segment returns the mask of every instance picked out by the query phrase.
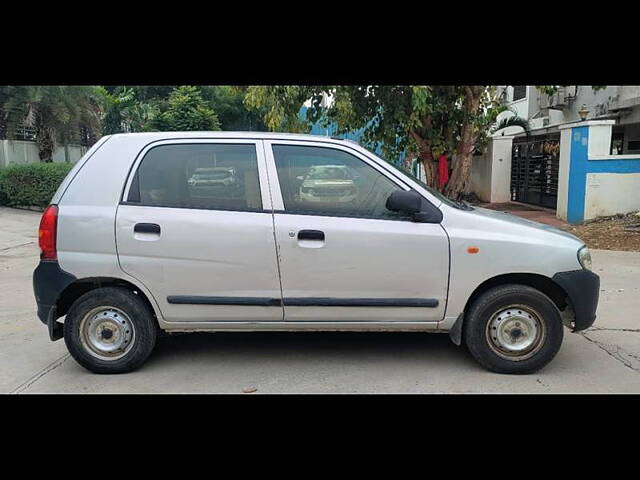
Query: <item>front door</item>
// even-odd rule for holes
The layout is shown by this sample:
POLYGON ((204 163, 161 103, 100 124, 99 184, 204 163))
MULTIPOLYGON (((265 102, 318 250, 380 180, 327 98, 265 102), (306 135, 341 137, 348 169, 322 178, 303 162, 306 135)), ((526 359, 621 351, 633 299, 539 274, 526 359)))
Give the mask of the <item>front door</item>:
POLYGON ((146 286, 152 293, 159 305, 165 320, 169 322, 246 321, 282 321, 283 316, 270 201, 264 168, 264 152, 261 141, 231 140, 172 141, 154 145, 142 153, 133 170, 134 174, 125 193, 126 200, 118 208, 116 226, 118 257, 123 270, 146 286))
POLYGON ((329 146, 307 142, 289 142, 265 141, 270 182, 273 194, 275 231, 279 252, 285 321, 440 321, 444 314, 448 279, 449 257, 447 235, 439 224, 416 223, 386 209, 386 201, 392 190, 409 188, 387 174, 370 159, 346 146, 329 146))

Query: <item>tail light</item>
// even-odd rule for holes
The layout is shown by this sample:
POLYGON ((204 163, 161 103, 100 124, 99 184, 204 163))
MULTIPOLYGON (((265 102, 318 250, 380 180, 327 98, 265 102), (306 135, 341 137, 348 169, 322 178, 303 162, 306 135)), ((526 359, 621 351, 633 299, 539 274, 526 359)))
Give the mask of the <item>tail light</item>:
POLYGON ((57 232, 58 207, 55 205, 49 205, 45 210, 42 216, 39 228, 39 246, 41 250, 41 254, 40 258, 44 260, 56 260, 57 258, 56 240, 57 232))

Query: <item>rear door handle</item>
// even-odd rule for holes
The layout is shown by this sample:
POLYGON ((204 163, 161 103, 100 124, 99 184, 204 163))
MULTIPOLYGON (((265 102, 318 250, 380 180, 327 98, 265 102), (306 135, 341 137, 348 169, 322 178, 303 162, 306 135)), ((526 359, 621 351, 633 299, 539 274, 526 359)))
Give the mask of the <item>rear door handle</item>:
POLYGON ((137 223, 134 227, 134 232, 139 233, 146 233, 161 234, 161 228, 158 224, 152 223, 137 223))
POLYGON ((297 237, 300 240, 308 240, 325 241, 325 235, 323 231, 315 230, 299 230, 297 237))

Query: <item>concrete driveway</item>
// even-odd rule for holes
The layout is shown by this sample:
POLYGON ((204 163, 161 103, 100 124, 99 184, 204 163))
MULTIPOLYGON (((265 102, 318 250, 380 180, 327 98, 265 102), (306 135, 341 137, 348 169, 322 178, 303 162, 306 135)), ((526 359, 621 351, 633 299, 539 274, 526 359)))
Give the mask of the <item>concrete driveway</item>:
POLYGON ((322 393, 523 392, 539 393, 548 392, 640 392, 640 253, 592 251, 594 269, 602 278, 602 290, 596 327, 581 334, 572 334, 566 329, 563 347, 552 363, 535 375, 519 376, 493 374, 482 369, 464 348, 457 347, 443 334, 388 333, 229 333, 180 335, 161 339, 147 363, 137 372, 124 375, 95 375, 83 369, 68 354, 63 341, 49 342, 46 328, 37 318, 30 276, 38 261, 37 230, 40 213, 0 208, 0 392, 29 393, 52 392, 124 393, 207 392, 241 393, 244 388, 255 387, 258 393, 322 393))

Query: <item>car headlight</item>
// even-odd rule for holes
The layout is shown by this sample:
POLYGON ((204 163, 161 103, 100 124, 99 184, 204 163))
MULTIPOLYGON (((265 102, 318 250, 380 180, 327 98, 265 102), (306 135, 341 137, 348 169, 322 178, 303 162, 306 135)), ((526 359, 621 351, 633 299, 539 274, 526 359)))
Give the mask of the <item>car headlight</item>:
POLYGON ((591 270, 592 266, 592 262, 591 257, 589 250, 586 246, 583 246, 578 252, 578 259, 582 267, 587 270, 591 270))

